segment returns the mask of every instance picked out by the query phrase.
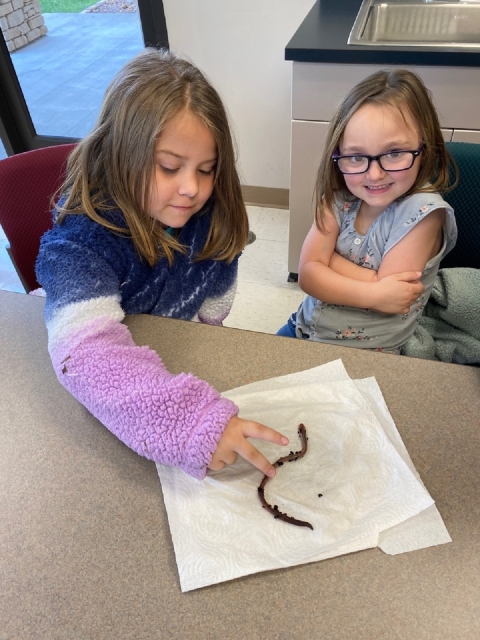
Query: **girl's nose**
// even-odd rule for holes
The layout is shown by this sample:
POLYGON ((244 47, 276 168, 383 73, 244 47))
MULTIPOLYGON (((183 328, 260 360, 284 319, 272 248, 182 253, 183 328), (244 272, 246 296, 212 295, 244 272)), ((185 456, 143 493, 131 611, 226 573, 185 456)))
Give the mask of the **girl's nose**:
POLYGON ((370 164, 370 166, 367 172, 369 178, 374 180, 383 177, 386 172, 384 171, 377 160, 372 160, 370 164))
POLYGON ((179 195, 186 196, 191 198, 197 195, 199 188, 197 173, 189 172, 182 175, 179 183, 178 190, 179 195))

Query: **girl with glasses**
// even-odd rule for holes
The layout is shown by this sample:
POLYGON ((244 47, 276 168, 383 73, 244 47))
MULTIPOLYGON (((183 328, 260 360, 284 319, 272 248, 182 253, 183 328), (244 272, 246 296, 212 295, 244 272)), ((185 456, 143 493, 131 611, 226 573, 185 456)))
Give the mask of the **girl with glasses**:
POLYGON ((429 93, 422 81, 412 72, 401 69, 374 73, 353 88, 336 111, 330 126, 316 182, 316 217, 302 248, 299 267, 299 284, 307 295, 297 311, 279 331, 280 335, 361 348, 398 352, 412 334, 430 294, 441 260, 455 245, 457 232, 453 211, 439 193, 450 189, 449 167, 456 178, 456 170, 445 146, 436 112, 429 93))

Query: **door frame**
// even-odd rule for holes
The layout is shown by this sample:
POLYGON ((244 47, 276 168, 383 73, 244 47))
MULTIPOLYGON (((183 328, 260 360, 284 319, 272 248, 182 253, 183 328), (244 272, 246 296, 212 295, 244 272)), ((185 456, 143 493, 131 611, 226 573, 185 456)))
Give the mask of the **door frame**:
MULTIPOLYGON (((37 134, 32 120, 2 32, 0 31, 0 136, 8 156, 44 147, 78 141, 70 137, 43 135, 37 134)), ((138 7, 143 37, 145 46, 154 46, 158 48, 169 48, 168 35, 163 4, 163 0, 138 0, 138 7)))

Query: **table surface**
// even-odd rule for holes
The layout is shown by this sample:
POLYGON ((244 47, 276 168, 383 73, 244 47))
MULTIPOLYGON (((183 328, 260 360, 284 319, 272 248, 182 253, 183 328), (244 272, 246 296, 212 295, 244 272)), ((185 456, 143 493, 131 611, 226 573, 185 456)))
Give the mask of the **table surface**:
POLYGON ((375 549, 276 571, 261 573, 185 594, 181 594, 172 542, 155 465, 126 448, 57 383, 48 357, 42 298, 0 291, 0 468, 1 522, 0 639, 93 639, 139 640, 156 638, 341 639, 478 639, 480 635, 480 546, 479 533, 480 369, 305 342, 270 335, 147 316, 128 317, 126 321, 137 342, 156 349, 172 372, 191 371, 222 391, 254 381, 306 369, 341 357, 352 378, 375 376, 412 459, 443 518, 454 542, 392 557, 375 549))

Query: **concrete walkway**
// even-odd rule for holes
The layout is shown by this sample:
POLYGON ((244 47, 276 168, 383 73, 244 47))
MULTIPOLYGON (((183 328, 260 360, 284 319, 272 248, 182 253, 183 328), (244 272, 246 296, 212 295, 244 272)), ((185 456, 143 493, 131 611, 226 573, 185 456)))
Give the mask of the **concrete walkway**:
POLYGON ((44 14, 45 23, 48 29, 47 35, 10 55, 24 93, 37 133, 58 136, 82 137, 91 129, 99 109, 105 89, 116 72, 130 59, 144 47, 138 12, 130 13, 44 14))

